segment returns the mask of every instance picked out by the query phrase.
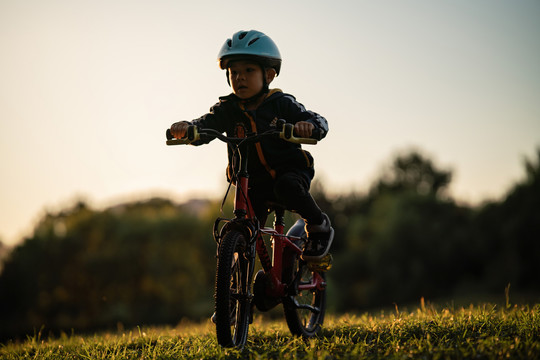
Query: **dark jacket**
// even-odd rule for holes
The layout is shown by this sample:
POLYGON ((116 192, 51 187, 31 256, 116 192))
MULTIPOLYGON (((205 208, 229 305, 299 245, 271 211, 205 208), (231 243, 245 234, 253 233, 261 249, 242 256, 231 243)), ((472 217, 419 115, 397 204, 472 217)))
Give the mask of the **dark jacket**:
MULTIPOLYGON (((239 131, 261 133, 276 127, 277 120, 282 119, 289 123, 295 124, 300 121, 306 121, 312 123, 321 133, 321 138, 325 137, 328 130, 328 124, 325 118, 311 111, 306 110, 304 106, 296 101, 293 96, 282 92, 278 89, 273 89, 255 111, 249 111, 243 110, 243 106, 238 97, 233 94, 219 98, 219 102, 212 107, 209 113, 191 122, 202 128, 211 128, 231 136, 240 137, 239 131)), ((291 143, 277 138, 267 137, 252 145, 249 150, 248 169, 250 176, 250 182, 277 177, 280 173, 296 169, 313 169, 313 159, 310 153, 302 149, 300 145, 291 143)), ((233 161, 233 155, 229 148, 229 156, 228 179, 230 180, 231 169, 233 161)))

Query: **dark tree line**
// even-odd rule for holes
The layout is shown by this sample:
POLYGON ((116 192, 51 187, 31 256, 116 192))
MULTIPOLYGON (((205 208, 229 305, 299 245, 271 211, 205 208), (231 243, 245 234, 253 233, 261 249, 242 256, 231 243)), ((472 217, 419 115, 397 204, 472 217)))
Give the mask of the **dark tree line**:
POLYGON ((146 323, 170 323, 185 317, 198 318, 206 316, 212 301, 214 242, 208 230, 211 225, 210 218, 201 213, 194 213, 191 207, 176 205, 167 200, 153 199, 149 201, 119 206, 102 211, 94 211, 82 202, 63 212, 45 216, 35 230, 34 236, 26 240, 12 252, 0 277, 0 302, 1 334, 5 337, 10 334, 21 334, 45 326, 49 329, 73 329, 90 330, 120 325, 131 326, 146 323))
MULTIPOLYGON (((452 173, 448 170, 440 169, 418 152, 411 152, 397 157, 366 194, 353 193, 330 199, 319 184, 315 184, 313 191, 319 203, 331 217, 336 231, 333 268, 329 273, 329 303, 334 312, 359 311, 370 308, 418 301, 422 297, 435 300, 462 296, 502 294, 510 283, 513 291, 539 297, 540 291, 540 150, 536 160, 525 162, 526 177, 512 188, 503 200, 472 207, 458 204, 446 194, 452 173)), ((88 331, 145 324, 173 324, 184 318, 199 320, 212 314, 215 261, 215 246, 211 232, 214 218, 219 215, 220 202, 192 202, 180 205, 164 199, 152 199, 99 210, 92 209, 82 202, 59 213, 46 215, 36 227, 33 235, 11 251, 0 268, 0 338, 5 339, 21 336, 39 329, 88 331)))
POLYGON ((334 209, 334 222, 340 226, 338 244, 342 244, 336 256, 338 260, 331 274, 337 288, 335 292, 336 308, 340 311, 414 301, 422 297, 429 299, 448 299, 453 297, 496 296, 504 297, 504 290, 510 283, 514 293, 527 295, 535 301, 540 300, 540 263, 537 259, 540 255, 540 150, 535 161, 525 160, 526 178, 514 186, 502 201, 488 203, 475 207, 460 205, 446 195, 451 178, 451 171, 437 169, 429 160, 415 152, 397 158, 388 172, 382 175, 366 196, 353 197, 345 196, 331 203, 340 205, 340 209, 334 209))

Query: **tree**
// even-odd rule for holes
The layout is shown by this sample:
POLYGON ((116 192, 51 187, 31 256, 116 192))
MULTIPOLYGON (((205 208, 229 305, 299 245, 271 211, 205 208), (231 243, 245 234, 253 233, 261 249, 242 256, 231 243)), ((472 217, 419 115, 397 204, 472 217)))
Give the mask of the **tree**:
POLYGON ((441 196, 447 188, 451 180, 451 172, 447 170, 441 170, 436 168, 431 161, 415 150, 407 154, 399 156, 394 160, 390 168, 383 173, 380 180, 376 184, 372 190, 376 193, 382 193, 387 191, 399 193, 402 192, 413 192, 420 195, 430 195, 441 196))
POLYGON ((4 260, 7 256, 8 254, 8 250, 7 246, 3 243, 1 239, 0 240, 0 274, 1 274, 3 266, 4 260))
POLYGON ((540 150, 538 148, 536 161, 527 159, 524 160, 525 178, 514 186, 503 201, 485 204, 478 212, 475 221, 475 228, 476 238, 484 252, 483 261, 483 276, 485 280, 483 287, 488 291, 499 291, 510 283, 514 292, 525 292, 538 291, 540 282, 540 263, 537 258, 540 252, 540 150))
POLYGON ((356 214, 348 214, 349 221, 346 229, 339 229, 346 232, 345 253, 336 254, 336 263, 330 276, 338 283, 343 309, 411 301, 415 301, 423 296, 428 297, 450 296, 462 277, 471 269, 473 261, 470 254, 463 251, 470 239, 470 210, 459 206, 442 196, 451 180, 451 171, 440 170, 427 158, 414 151, 399 156, 392 162, 392 166, 375 182, 367 198, 357 200, 356 214))
POLYGON ((215 261, 215 245, 211 233, 211 222, 207 222, 202 214, 193 214, 193 208, 175 204, 163 199, 152 199, 148 201, 122 205, 100 211, 92 210, 82 202, 57 214, 47 214, 37 226, 32 237, 27 239, 13 251, 0 277, 0 337, 26 334, 42 326, 54 330, 88 330, 114 327, 119 323, 129 325, 174 323, 185 317, 197 319, 211 314, 215 261))

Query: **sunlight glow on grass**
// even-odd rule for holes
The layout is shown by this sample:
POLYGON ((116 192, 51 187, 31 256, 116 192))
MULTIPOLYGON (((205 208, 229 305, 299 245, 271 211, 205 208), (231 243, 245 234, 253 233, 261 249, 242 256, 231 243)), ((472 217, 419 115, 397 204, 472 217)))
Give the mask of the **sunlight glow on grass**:
POLYGON ((50 359, 68 358, 147 359, 167 359, 171 358, 198 359, 204 358, 251 359, 268 359, 291 358, 311 359, 328 358, 335 359, 356 357, 375 358, 514 358, 530 359, 540 357, 540 305, 500 307, 487 303, 479 306, 462 307, 457 309, 421 305, 413 311, 397 311, 329 316, 320 337, 306 341, 290 336, 284 321, 266 321, 261 317, 256 317, 250 331, 248 343, 245 349, 222 349, 216 342, 213 326, 209 321, 198 323, 181 322, 176 328, 142 327, 123 332, 98 334, 92 336, 62 335, 57 338, 44 339, 40 333, 19 344, 8 344, 0 347, 0 358, 13 359, 31 358, 50 359))

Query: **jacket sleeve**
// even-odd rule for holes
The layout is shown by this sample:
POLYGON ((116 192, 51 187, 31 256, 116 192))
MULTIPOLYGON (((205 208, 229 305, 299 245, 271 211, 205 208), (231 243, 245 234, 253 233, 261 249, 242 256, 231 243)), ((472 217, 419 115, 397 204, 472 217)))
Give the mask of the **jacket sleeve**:
POLYGON ((328 122, 325 118, 318 114, 312 111, 308 110, 291 95, 285 94, 282 99, 283 99, 285 111, 285 121, 295 124, 300 121, 306 121, 312 123, 321 133, 321 139, 325 137, 329 130, 328 122))
MULTIPOLYGON (((198 118, 191 121, 190 123, 199 127, 200 128, 213 129, 218 131, 222 133, 226 131, 226 127, 227 121, 224 109, 222 105, 222 100, 211 107, 209 113, 205 114, 198 118)), ((215 138, 211 137, 212 138, 204 138, 192 144, 196 145, 207 144, 215 138)))

